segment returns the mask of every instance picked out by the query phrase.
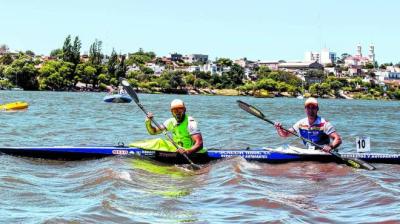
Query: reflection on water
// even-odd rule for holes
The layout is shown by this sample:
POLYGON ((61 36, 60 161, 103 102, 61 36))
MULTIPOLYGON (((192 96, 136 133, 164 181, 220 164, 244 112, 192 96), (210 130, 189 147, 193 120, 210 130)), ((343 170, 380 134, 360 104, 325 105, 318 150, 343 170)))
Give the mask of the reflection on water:
MULTIPOLYGON (((281 164, 271 164, 248 162, 241 158, 231 158, 212 163, 195 172, 180 166, 167 165, 137 158, 108 158, 96 160, 65 162, 23 158, 1 155, 0 170, 0 215, 4 223, 207 223, 339 223, 400 222, 400 165, 376 164, 377 171, 356 170, 341 164, 332 163, 300 162, 281 164)), ((1 128, 0 143, 5 146, 78 145, 111 145, 149 138, 144 126, 144 115, 135 104, 107 104, 102 101, 103 93, 84 93, 5 91, 1 95, 1 101, 27 101, 30 105, 27 111, 15 113, 1 113, 1 128)), ((282 139, 277 136, 272 126, 248 114, 237 107, 236 100, 240 99, 261 109, 269 119, 280 121, 287 127, 304 116, 302 99, 260 99, 245 97, 154 95, 140 94, 141 101, 148 110, 153 112, 157 121, 162 122, 171 116, 168 109, 170 100, 181 97, 188 105, 188 111, 198 122, 208 148, 276 147, 285 143, 300 144, 297 139, 282 139)), ((344 139, 342 151, 354 151, 356 136, 371 136, 371 147, 374 152, 400 153, 398 142, 400 126, 396 123, 400 102, 343 100, 320 100, 321 114, 333 123, 344 139)))

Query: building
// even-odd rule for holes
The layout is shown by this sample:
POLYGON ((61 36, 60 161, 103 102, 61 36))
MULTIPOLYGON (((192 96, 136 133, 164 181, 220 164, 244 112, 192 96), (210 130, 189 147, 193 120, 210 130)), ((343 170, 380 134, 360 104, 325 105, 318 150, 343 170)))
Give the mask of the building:
POLYGON ((305 52, 305 55, 304 60, 307 62, 318 62, 323 65, 332 64, 336 62, 336 53, 334 52, 330 52, 329 49, 325 48, 323 49, 322 49, 320 53, 318 52, 305 52))
POLYGON ((168 58, 172 61, 182 61, 183 58, 181 54, 175 53, 171 53, 173 54, 169 54, 168 58))
POLYGON ((372 44, 369 48, 369 53, 367 57, 363 56, 362 52, 362 48, 361 45, 358 45, 357 47, 357 51, 356 55, 345 58, 344 62, 346 66, 364 66, 369 63, 374 64, 375 64, 375 56, 374 47, 372 44))
POLYGON ((330 64, 334 64, 336 61, 336 53, 334 52, 330 52, 329 49, 325 48, 321 50, 321 54, 319 62, 324 65, 330 64))
POLYGON ((267 67, 271 70, 278 70, 279 61, 278 63, 278 61, 259 61, 257 62, 259 66, 263 66, 267 67))
POLYGON ((320 60, 320 54, 316 52, 311 52, 312 51, 308 52, 305 52, 305 55, 304 60, 307 62, 311 62, 311 61, 315 62, 315 61, 319 62, 320 60))
POLYGON ((313 62, 307 61, 309 62, 294 62, 282 63, 278 64, 279 71, 280 70, 286 70, 295 72, 299 72, 312 69, 316 69, 321 70, 323 69, 323 65, 317 62, 313 62))
POLYGON ((188 55, 184 58, 183 58, 185 62, 192 63, 199 62, 203 63, 207 63, 208 59, 208 55, 198 54, 190 54, 192 55, 188 55))

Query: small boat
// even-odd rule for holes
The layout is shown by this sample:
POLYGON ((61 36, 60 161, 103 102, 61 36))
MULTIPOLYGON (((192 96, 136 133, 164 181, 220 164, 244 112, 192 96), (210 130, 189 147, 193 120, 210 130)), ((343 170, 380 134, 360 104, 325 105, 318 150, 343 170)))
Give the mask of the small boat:
POLYGON ((25 90, 19 87, 14 87, 9 90, 16 91, 21 91, 25 90))
MULTIPOLYGON (((134 148, 123 145, 117 146, 65 146, 21 147, 0 147, 0 152, 6 154, 17 156, 38 158, 62 160, 79 160, 101 158, 111 156, 139 157, 153 159, 164 163, 177 164, 187 163, 187 160, 174 153, 145 150, 138 148, 134 148)), ((301 161, 336 162, 341 163, 336 157, 328 153, 317 150, 304 149, 291 146, 285 146, 276 148, 234 149, 210 149, 205 153, 196 153, 190 156, 194 163, 204 164, 214 160, 232 157, 241 157, 249 161, 255 161, 269 163, 283 163, 301 161)), ((340 155, 345 158, 358 158, 368 162, 375 163, 400 164, 400 154, 373 153, 369 152, 363 153, 352 153, 344 152, 340 155)))
POLYGON ((110 95, 107 95, 103 98, 104 102, 113 103, 129 103, 133 100, 132 99, 129 95, 125 94, 114 94, 110 95))
POLYGON ((8 111, 23 110, 28 108, 29 104, 25 102, 19 101, 15 102, 14 102, 3 104, 0 105, 0 111, 8 111))

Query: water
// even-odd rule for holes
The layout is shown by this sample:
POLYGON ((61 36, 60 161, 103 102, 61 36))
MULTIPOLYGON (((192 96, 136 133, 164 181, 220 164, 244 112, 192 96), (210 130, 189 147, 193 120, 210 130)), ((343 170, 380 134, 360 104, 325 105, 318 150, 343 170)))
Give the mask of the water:
MULTIPOLYGON (((238 157, 216 162, 195 173, 176 166, 162 164, 146 160, 113 157, 96 160, 66 162, 24 158, 1 155, 0 164, 0 223, 267 223, 357 223, 400 222, 400 165, 376 164, 377 171, 356 170, 340 164, 332 163, 299 162, 275 165, 246 161, 238 157)), ((104 94, 98 93, 30 92, 26 91, 0 91, 0 101, 8 102, 20 100, 30 102, 30 108, 25 112, 1 113, 1 127, 0 143, 5 146, 104 145, 114 145, 120 142, 128 143, 134 140, 150 138, 144 127, 144 113, 134 104, 109 104, 101 102, 104 94)), ((170 100, 179 97, 186 102, 190 114, 198 121, 207 147, 222 148, 237 148, 267 146, 274 147, 286 143, 300 145, 296 138, 284 139, 278 137, 272 126, 237 108, 236 100, 240 99, 260 108, 269 119, 280 121, 287 127, 304 116, 302 100, 281 98, 269 99, 260 99, 245 97, 153 95, 139 94, 140 99, 146 109, 153 112, 157 121, 162 122, 171 116, 168 109, 170 100)), ((371 136, 371 147, 374 152, 400 153, 398 142, 400 131, 398 122, 400 102, 341 100, 320 100, 320 113, 334 124, 344 140, 342 151, 354 151, 356 136, 371 136)))

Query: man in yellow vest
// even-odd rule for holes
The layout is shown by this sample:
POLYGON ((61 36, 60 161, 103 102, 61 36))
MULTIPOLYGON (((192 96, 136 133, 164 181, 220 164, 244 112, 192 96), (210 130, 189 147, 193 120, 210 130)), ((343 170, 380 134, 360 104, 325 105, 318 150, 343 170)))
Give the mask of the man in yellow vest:
POLYGON ((170 107, 173 117, 167 120, 161 125, 161 129, 152 125, 151 120, 153 118, 153 114, 150 111, 148 114, 145 122, 147 131, 152 135, 160 134, 164 130, 170 131, 172 133, 172 137, 174 141, 181 148, 175 149, 178 153, 190 155, 190 154, 198 152, 199 153, 203 153, 206 151, 203 147, 203 142, 202 135, 200 131, 194 118, 186 114, 186 107, 183 101, 179 99, 176 99, 171 102, 171 107, 170 107))

